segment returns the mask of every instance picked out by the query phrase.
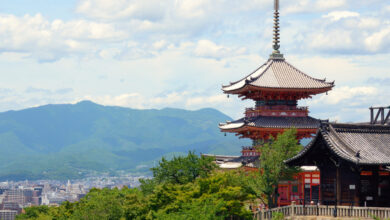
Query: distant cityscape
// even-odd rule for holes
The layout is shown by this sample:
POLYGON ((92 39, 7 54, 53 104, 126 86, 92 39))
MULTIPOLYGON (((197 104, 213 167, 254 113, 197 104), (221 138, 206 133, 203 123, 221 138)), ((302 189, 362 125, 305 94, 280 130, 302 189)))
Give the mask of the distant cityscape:
POLYGON ((22 213, 23 208, 27 207, 43 205, 54 206, 58 206, 65 201, 74 202, 78 201, 82 198, 93 188, 111 188, 121 188, 126 187, 133 188, 139 186, 139 179, 144 178, 150 178, 146 176, 139 176, 128 174, 122 174, 119 176, 112 176, 103 174, 103 175, 95 177, 89 177, 84 179, 63 181, 54 180, 22 181, 10 181, 0 182, 0 219, 5 220, 13 220, 17 214, 22 213))

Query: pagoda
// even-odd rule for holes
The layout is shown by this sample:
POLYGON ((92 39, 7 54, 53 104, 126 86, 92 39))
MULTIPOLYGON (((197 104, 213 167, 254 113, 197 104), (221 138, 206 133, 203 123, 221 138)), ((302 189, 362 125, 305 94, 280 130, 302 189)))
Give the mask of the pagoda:
POLYGON ((253 146, 242 148, 242 156, 254 156, 259 154, 255 147, 260 147, 272 137, 276 137, 278 133, 283 133, 285 130, 293 127, 297 129, 297 139, 308 138, 315 134, 320 124, 319 120, 309 116, 309 111, 307 107, 301 107, 297 105, 299 100, 311 98, 314 95, 329 92, 334 85, 334 82, 328 82, 324 79, 318 79, 311 77, 287 62, 283 55, 279 50, 280 46, 279 27, 279 0, 274 0, 274 19, 273 42, 273 51, 267 62, 245 77, 222 87, 223 92, 228 95, 238 95, 242 100, 251 99, 255 101, 255 106, 251 108, 246 109, 243 118, 233 121, 224 123, 220 123, 219 127, 222 132, 227 132, 234 133, 241 138, 249 138, 253 140, 253 146))

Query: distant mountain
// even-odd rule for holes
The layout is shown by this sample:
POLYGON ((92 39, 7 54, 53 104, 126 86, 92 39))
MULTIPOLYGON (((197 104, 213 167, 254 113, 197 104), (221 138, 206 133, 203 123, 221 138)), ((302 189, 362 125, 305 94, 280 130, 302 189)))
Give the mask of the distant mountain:
POLYGON ((89 101, 83 101, 76 104, 47 105, 18 111, 11 111, 0 113, 0 180, 47 179, 70 179, 83 177, 94 172, 114 172, 120 170, 131 172, 146 172, 153 163, 164 155, 169 157, 174 154, 182 154, 194 149, 197 153, 238 154, 241 146, 249 143, 238 139, 233 135, 225 135, 218 130, 218 123, 232 119, 226 115, 214 109, 208 108, 195 111, 167 108, 160 110, 139 110, 127 108, 99 105, 89 101))

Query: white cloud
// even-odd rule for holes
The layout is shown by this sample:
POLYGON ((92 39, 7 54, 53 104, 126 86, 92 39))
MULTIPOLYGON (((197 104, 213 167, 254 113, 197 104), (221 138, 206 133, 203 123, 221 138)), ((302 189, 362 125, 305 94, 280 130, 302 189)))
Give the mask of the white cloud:
POLYGON ((341 7, 346 5, 346 0, 317 0, 315 4, 316 8, 323 10, 327 10, 341 7))
POLYGON ((125 93, 127 94, 123 94, 116 96, 105 95, 103 96, 97 96, 87 95, 76 99, 75 102, 78 102, 84 100, 90 100, 99 104, 105 105, 116 106, 129 107, 139 109, 145 109, 145 108, 142 95, 137 93, 125 93))
POLYGON ((183 0, 179 1, 176 1, 176 10, 178 11, 178 15, 181 17, 185 18, 190 19, 200 18, 206 16, 206 12, 207 6, 212 3, 211 2, 206 0, 199 0, 195 1, 191 0, 183 0))
POLYGON ((292 1, 286 2, 286 5, 284 9, 282 6, 281 10, 288 14, 292 13, 296 13, 311 12, 309 13, 326 11, 343 7, 347 4, 347 0, 295 0, 297 1, 292 1))
POLYGON ((72 88, 40 88, 31 86, 26 89, 22 91, 18 89, 10 88, 4 88, 0 89, 0 111, 17 110, 23 109, 29 107, 34 107, 49 104, 59 104, 68 103, 72 102, 74 94, 75 94, 72 88))
MULTIPOLYGON (((242 31, 241 24, 236 23, 236 18, 242 17, 241 12, 255 11, 271 4, 264 4, 267 0, 245 0, 245 2, 238 2, 231 0, 202 1, 181 0, 177 1, 169 0, 164 2, 155 0, 147 1, 123 0, 114 1, 100 0, 79 0, 75 10, 82 16, 76 19, 64 20, 59 19, 49 20, 40 14, 19 16, 11 15, 0 15, 0 48, 2 52, 9 52, 28 53, 25 57, 29 57, 41 61, 55 61, 64 57, 90 58, 94 57, 107 58, 132 59, 146 58, 164 50, 172 48, 186 41, 196 42, 202 39, 202 35, 213 32, 211 37, 221 35, 225 30, 226 26, 242 31), (138 43, 136 47, 122 46, 125 41, 133 41, 138 43)), ((241 54, 243 53, 242 47, 237 46, 231 50, 227 47, 221 48, 213 56, 225 56, 224 49, 241 54)))
POLYGON ((301 46, 305 48, 308 52, 317 52, 336 54, 361 54, 388 53, 390 48, 390 24, 389 20, 384 19, 374 16, 361 15, 360 13, 349 11, 333 11, 322 16, 322 20, 316 20, 311 26, 318 26, 315 28, 308 28, 305 30, 300 30, 305 37, 299 41, 301 46))
POLYGON ((226 95, 222 94, 218 95, 208 96, 205 96, 191 97, 186 100, 186 106, 190 107, 203 106, 214 106, 222 104, 226 104, 228 100, 227 101, 226 95))
POLYGON ((327 32, 314 33, 314 34, 310 36, 310 40, 307 40, 308 44, 309 47, 314 50, 318 49, 322 50, 331 51, 336 51, 338 52, 344 50, 354 50, 356 45, 354 44, 353 39, 353 33, 350 31, 339 29, 337 30, 330 30, 327 32))
POLYGON ((205 0, 200 0, 196 1, 190 0, 170 0, 162 1, 152 0, 148 1, 126 0, 111 1, 103 0, 80 0, 75 10, 82 15, 100 21, 104 21, 117 24, 132 34, 129 34, 138 40, 153 42, 160 40, 169 39, 169 43, 177 44, 184 39, 189 39, 196 38, 195 41, 204 34, 220 35, 222 31, 226 31, 225 27, 243 30, 241 24, 237 23, 238 20, 245 20, 247 15, 255 14, 258 17, 263 17, 265 13, 258 13, 266 8, 271 9, 271 3, 267 0, 245 0, 241 1, 229 0, 217 0, 213 1, 205 0))
MULTIPOLYGON (((21 52, 28 54, 24 57, 29 57, 42 61, 54 61, 64 57, 89 58, 97 57, 102 58, 133 59, 148 58, 157 54, 162 51, 171 49, 185 42, 199 43, 193 55, 215 59, 247 53, 256 53, 266 47, 271 41, 271 31, 272 1, 264 0, 248 0, 238 1, 230 0, 200 1, 184 0, 151 1, 123 0, 112 1, 102 0, 79 0, 75 8, 81 17, 65 21, 60 19, 49 20, 40 14, 23 16, 5 15, 0 16, 0 49, 6 52, 21 52), (137 47, 122 46, 125 41, 132 41, 137 42, 137 47)), ((284 42, 293 42, 297 48, 309 45, 308 50, 333 53, 359 53, 363 52, 382 53, 389 47, 386 27, 390 26, 373 15, 367 16, 347 8, 349 0, 299 0, 283 2, 282 6, 283 16, 289 13, 310 11, 314 13, 323 12, 329 12, 324 15, 319 26, 316 19, 309 26, 307 22, 298 28, 292 26, 291 30, 296 32, 282 35, 282 49, 288 47, 284 42), (297 35, 306 42, 290 38, 297 35)), ((355 4, 364 5, 360 0, 355 4)), ((287 18, 290 22, 295 20, 287 18)))
POLYGON ((199 0, 195 1, 191 0, 167 0, 163 1, 153 0, 144 1, 132 0, 118 0, 114 1, 102 0, 80 0, 76 8, 77 12, 92 18, 109 20, 128 19, 133 19, 155 21, 167 20, 170 18, 176 18, 189 19, 209 17, 215 15, 219 15, 223 13, 232 13, 262 9, 271 5, 271 3, 267 0, 245 0, 241 1, 227 0, 216 0, 212 1, 208 0, 199 0))
POLYGON ((75 39, 98 40, 102 40, 106 39, 113 40, 117 40, 124 39, 128 35, 123 31, 117 30, 113 24, 97 22, 93 22, 84 20, 75 20, 66 22, 59 20, 54 20, 51 25, 51 31, 56 32, 60 35, 64 37, 75 39))
POLYGON ((387 105, 388 98, 385 94, 386 88, 382 87, 364 86, 358 86, 354 87, 348 86, 343 86, 341 87, 336 87, 329 92, 328 95, 325 94, 315 97, 311 100, 305 101, 304 104, 310 106, 311 111, 313 111, 312 116, 323 119, 327 119, 336 120, 344 122, 361 122, 368 121, 369 116, 369 112, 368 108, 371 106, 380 106, 387 105))
POLYGON ((160 40, 153 43, 153 45, 154 49, 159 50, 163 49, 163 48, 167 47, 168 42, 165 40, 160 40))
POLYGON ((332 11, 322 17, 326 18, 330 18, 333 21, 337 21, 344 18, 353 17, 359 17, 360 15, 360 14, 356 12, 346 11, 332 11))
POLYGON ((205 95, 197 95, 196 93, 187 91, 183 91, 181 92, 171 92, 164 95, 150 97, 137 93, 128 93, 115 96, 111 96, 107 95, 103 96, 96 96, 88 95, 77 99, 77 101, 85 100, 85 99, 94 101, 94 102, 105 105, 111 105, 127 107, 141 109, 160 108, 169 107, 175 107, 191 109, 197 109, 205 107, 215 107, 219 105, 228 103, 229 101, 224 94, 212 95, 211 96, 205 95))
POLYGON ((217 59, 230 56, 236 56, 241 55, 246 53, 246 49, 245 48, 241 48, 233 49, 228 47, 217 45, 213 42, 209 40, 199 40, 195 49, 194 52, 196 56, 210 58, 215 58, 217 59))
POLYGON ((379 52, 386 51, 387 51, 388 48, 390 48, 390 26, 387 27, 382 29, 378 31, 373 33, 364 39, 365 46, 369 52, 376 52, 381 51, 379 52))
POLYGON ((338 87, 334 88, 330 93, 329 91, 329 95, 321 96, 321 98, 317 100, 320 103, 324 104, 335 105, 339 104, 344 101, 350 101, 354 100, 356 102, 357 100, 361 100, 363 98, 369 97, 373 97, 378 94, 378 89, 374 87, 367 86, 357 87, 351 87, 346 86, 342 87, 338 87))
POLYGON ((121 31, 117 31, 111 24, 98 23, 84 20, 76 20, 65 22, 57 19, 52 22, 48 21, 41 14, 37 14, 33 16, 27 15, 20 17, 12 15, 0 15, 0 44, 1 51, 6 52, 18 52, 27 53, 29 57, 35 58, 41 61, 49 61, 58 59, 69 54, 82 54, 95 52, 95 47, 90 40, 103 40, 110 41, 123 39, 125 33, 121 31))
POLYGON ((165 13, 166 5, 172 4, 173 1, 169 0, 164 1, 152 0, 145 1, 127 0, 117 0, 113 1, 105 0, 81 0, 78 5, 76 9, 77 12, 88 16, 92 18, 96 18, 108 20, 123 19, 131 17, 136 19, 145 20, 150 20, 152 21, 162 19, 165 13))

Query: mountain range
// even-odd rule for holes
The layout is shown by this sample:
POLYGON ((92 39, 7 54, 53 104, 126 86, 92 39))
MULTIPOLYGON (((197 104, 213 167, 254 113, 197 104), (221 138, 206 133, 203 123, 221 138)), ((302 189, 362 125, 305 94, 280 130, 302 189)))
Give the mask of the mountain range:
POLYGON ((153 109, 142 110, 112 106, 104 106, 88 101, 83 101, 76 104, 62 104, 48 105, 16 111, 9 111, 0 113, 0 180, 49 179, 56 179, 60 180, 81 178, 94 173, 108 172, 114 174, 118 171, 146 173, 153 164, 163 156, 169 157, 192 151, 199 153, 232 154, 238 155, 242 145, 248 145, 249 142, 240 140, 233 135, 225 135, 218 130, 218 123, 232 119, 218 110, 209 108, 193 111, 169 108, 159 110, 153 109))

